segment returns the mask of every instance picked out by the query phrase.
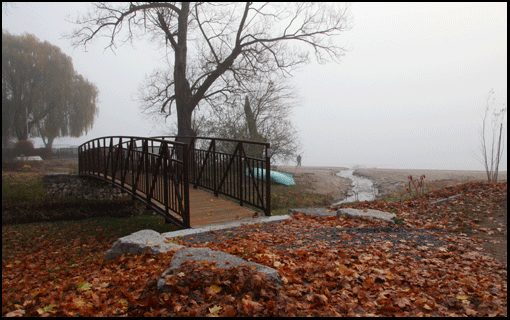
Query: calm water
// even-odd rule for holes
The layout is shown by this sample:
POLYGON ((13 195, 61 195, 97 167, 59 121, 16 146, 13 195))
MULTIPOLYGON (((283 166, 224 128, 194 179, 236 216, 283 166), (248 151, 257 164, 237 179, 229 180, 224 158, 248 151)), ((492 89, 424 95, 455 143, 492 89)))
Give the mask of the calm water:
POLYGON ((335 205, 348 202, 361 201, 370 201, 375 199, 375 195, 377 195, 377 188, 374 187, 372 181, 368 179, 361 177, 353 175, 354 169, 348 169, 337 173, 338 176, 346 178, 351 179, 351 191, 352 195, 341 201, 332 205, 335 205))

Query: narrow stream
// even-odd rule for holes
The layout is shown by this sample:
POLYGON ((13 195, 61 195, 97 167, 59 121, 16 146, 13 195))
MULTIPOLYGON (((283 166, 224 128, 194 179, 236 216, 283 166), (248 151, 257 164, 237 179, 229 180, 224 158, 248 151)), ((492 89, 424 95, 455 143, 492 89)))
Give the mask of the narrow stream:
POLYGON ((333 204, 333 205, 337 205, 343 203, 359 201, 369 201, 374 200, 376 196, 378 191, 371 180, 361 177, 353 175, 354 169, 348 169, 337 173, 338 176, 346 178, 351 179, 351 183, 352 189, 351 191, 352 195, 341 201, 333 204))

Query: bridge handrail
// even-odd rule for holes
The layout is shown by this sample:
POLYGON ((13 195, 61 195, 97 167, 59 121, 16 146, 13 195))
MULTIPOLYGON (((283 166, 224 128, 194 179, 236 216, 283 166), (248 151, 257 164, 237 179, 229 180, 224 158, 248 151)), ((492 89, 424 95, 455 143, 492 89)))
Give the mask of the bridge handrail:
POLYGON ((242 206, 245 203, 264 210, 266 215, 270 216, 270 160, 269 155, 270 143, 266 142, 232 139, 209 137, 177 136, 155 136, 156 139, 177 138, 190 139, 190 145, 189 150, 190 154, 189 161, 193 162, 188 166, 190 170, 190 181, 196 189, 199 186, 213 191, 215 195, 222 194, 239 201, 242 206), (214 162, 223 155, 231 156, 227 169, 224 171, 220 181, 218 182, 217 165, 213 166, 211 175, 212 183, 206 183, 203 174, 206 169, 206 163, 212 153, 214 162), (237 187, 234 188, 226 186, 230 169, 232 166, 237 151, 239 153, 238 158, 243 158, 246 168, 241 170, 242 165, 237 164, 238 168, 232 170, 241 171, 237 175, 240 181, 237 187), (247 156, 244 145, 259 145, 264 147, 265 154, 262 158, 247 156), (217 152, 215 148, 217 141, 222 141, 235 143, 236 147, 233 154, 217 152), (266 175, 264 183, 255 177, 254 167, 249 162, 260 164, 261 169, 265 169, 266 175), (201 149, 195 149, 195 140, 211 140, 207 150, 201 149), (201 157, 205 158, 201 165, 197 164, 196 158, 199 153, 206 154, 201 157), (248 181, 243 181, 242 177, 246 175, 246 169, 248 172, 248 181), (201 167, 196 170, 194 165, 198 165, 201 167))
MULTIPOLYGON (((158 142, 170 142, 173 144, 184 145, 187 143, 176 141, 172 141, 161 139, 150 137, 130 136, 105 136, 101 137, 95 138, 86 142, 85 142, 78 146, 78 150, 79 149, 83 146, 90 143, 90 142, 98 140, 114 138, 122 138, 122 139, 126 138, 131 139, 142 140, 146 139, 151 140, 158 142)), ((124 143, 128 142, 126 141, 127 142, 122 142, 124 143)))
POLYGON ((87 141, 78 147, 80 175, 86 175, 98 177, 118 186, 146 204, 165 217, 165 219, 181 226, 189 227, 189 193, 188 182, 195 188, 200 187, 213 191, 216 197, 221 194, 239 201, 240 205, 248 204, 261 209, 270 216, 270 170, 269 143, 264 142, 206 137, 178 137, 191 140, 186 142, 169 140, 177 136, 140 137, 136 136, 104 136, 87 141), (266 169, 266 175, 263 180, 256 172, 257 168, 266 169), (176 220, 167 210, 171 210, 182 216, 183 221, 176 220), (152 205, 153 199, 163 205, 165 209, 158 211, 161 207, 152 205), (197 140, 206 140, 205 143, 200 142, 196 149, 197 140), (141 141, 142 146, 137 145, 141 141))
POLYGON ((186 143, 144 137, 130 136, 106 136, 93 139, 84 143, 78 147, 79 159, 79 175, 84 176, 91 176, 108 181, 132 195, 134 199, 140 200, 155 211, 164 216, 167 222, 172 222, 180 227, 189 228, 190 224, 189 214, 188 147, 186 143), (180 159, 169 155, 169 149, 172 149, 172 155, 177 147, 182 150, 180 159), (182 217, 182 221, 170 214, 169 209, 182 217), (142 150, 138 150, 138 141, 142 141, 142 150), (160 151, 154 152, 155 147, 160 151), (152 148, 151 153, 148 148, 152 148))

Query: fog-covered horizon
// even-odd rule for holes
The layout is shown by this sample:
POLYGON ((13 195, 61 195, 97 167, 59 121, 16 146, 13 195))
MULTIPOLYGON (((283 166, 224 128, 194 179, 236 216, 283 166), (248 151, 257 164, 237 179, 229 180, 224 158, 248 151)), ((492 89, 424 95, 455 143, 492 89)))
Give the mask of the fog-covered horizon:
MULTIPOLYGON (((294 109, 291 120, 298 133, 303 147, 300 151, 303 166, 368 167, 403 169, 470 170, 483 171, 485 166, 474 156, 479 155, 480 128, 487 95, 492 88, 495 93, 496 107, 501 108, 507 104, 507 3, 353 3, 350 10, 353 18, 352 29, 344 33, 337 41, 348 49, 340 64, 311 62, 294 73, 290 83, 295 86, 301 99, 294 109)), ((104 136, 156 136, 170 132, 171 121, 165 126, 162 122, 156 123, 140 112, 140 104, 136 96, 139 87, 153 70, 164 65, 165 53, 147 39, 135 40, 118 46, 115 51, 105 50, 107 39, 98 39, 89 44, 86 51, 82 48, 72 48, 71 41, 62 37, 63 32, 69 34, 77 26, 65 20, 66 16, 72 20, 88 11, 91 6, 86 3, 16 3, 2 14, 2 29, 16 35, 30 33, 61 48, 63 52, 71 57, 76 71, 98 86, 99 92, 99 115, 90 131, 80 138, 57 138, 54 146, 77 146, 88 140, 104 136)), ((507 171, 507 143, 505 138, 503 157, 500 164, 500 171, 507 171)), ((30 138, 38 146, 42 145, 41 138, 30 138)), ((295 165, 295 161, 290 161, 287 165, 295 165)))

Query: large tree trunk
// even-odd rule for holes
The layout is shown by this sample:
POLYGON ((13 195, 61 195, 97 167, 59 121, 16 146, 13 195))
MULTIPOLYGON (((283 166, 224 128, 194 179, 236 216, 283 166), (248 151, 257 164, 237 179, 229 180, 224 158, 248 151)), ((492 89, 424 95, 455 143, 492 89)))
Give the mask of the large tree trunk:
POLYGON ((51 153, 53 143, 55 138, 56 137, 47 137, 47 141, 46 142, 43 138, 43 142, 45 146, 45 150, 46 149, 50 150, 51 153))
MULTIPOLYGON (((248 96, 246 96, 245 101, 244 108, 249 136, 249 140, 259 142, 266 142, 266 140, 259 134, 257 129, 256 120, 250 105, 248 96)), ((248 145, 247 155, 253 157, 263 159, 263 155, 264 147, 261 145, 248 145)))
POLYGON ((181 105, 177 102, 177 120, 178 134, 177 132, 178 141, 183 141, 189 142, 190 139, 183 138, 178 138, 180 137, 192 137, 196 136, 196 134, 192 127, 192 114, 195 107, 189 104, 190 103, 181 105))
MULTIPOLYGON (((175 58, 174 72, 175 90, 176 103, 177 113, 178 137, 195 136, 191 123, 192 115, 195 105, 190 103, 192 95, 190 85, 186 78, 187 58, 187 35, 189 8, 189 3, 183 1, 181 11, 178 18, 178 26, 177 43, 173 42, 172 44, 174 48, 175 58)), ((183 141, 189 142, 189 139, 178 138, 179 141, 183 141)))
POLYGON ((245 99, 244 109, 247 123, 248 131, 251 140, 257 141, 258 137, 258 132, 254 115, 252 110, 251 109, 248 96, 246 96, 245 99))
MULTIPOLYGON (((188 154, 190 154, 194 151, 191 151, 196 147, 191 142, 192 139, 188 137, 194 137, 197 135, 192 128, 191 121, 192 117, 192 113, 194 108, 188 104, 181 105, 177 104, 177 117, 178 133, 175 141, 187 143, 188 147, 188 154)), ((177 156, 179 160, 185 160, 181 148, 177 148, 177 156)), ((193 161, 188 161, 189 165, 194 166, 193 161)))

